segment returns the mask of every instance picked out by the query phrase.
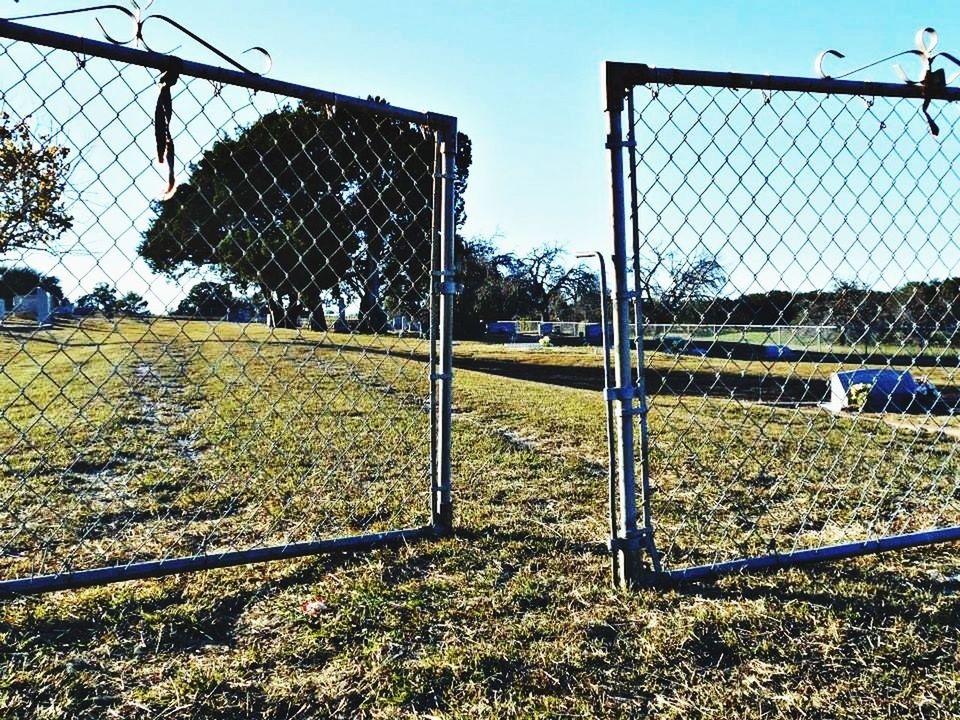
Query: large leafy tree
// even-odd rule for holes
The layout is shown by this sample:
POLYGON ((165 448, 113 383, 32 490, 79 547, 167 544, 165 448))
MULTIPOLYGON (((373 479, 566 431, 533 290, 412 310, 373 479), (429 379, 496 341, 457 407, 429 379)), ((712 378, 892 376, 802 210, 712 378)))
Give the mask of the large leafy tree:
POLYGON ((26 118, 15 122, 7 113, 0 113, 0 254, 13 250, 24 249, 50 248, 71 226, 72 220, 63 207, 62 199, 69 167, 67 160, 68 149, 55 144, 49 136, 34 137, 26 118))
MULTIPOLYGON (((314 328, 325 329, 323 306, 325 298, 359 298, 362 329, 379 330, 385 324, 384 303, 396 311, 424 315, 429 288, 430 240, 434 152, 433 136, 408 122, 307 103, 269 113, 234 137, 223 137, 191 168, 190 178, 170 200, 155 205, 155 215, 138 249, 153 270, 174 277, 192 268, 214 269, 229 284, 256 287, 264 297, 276 326, 294 326, 304 312, 309 314, 314 328)), ((462 196, 471 159, 469 139, 460 135, 458 190, 462 196)), ((458 207, 458 223, 463 221, 462 200, 458 207)))

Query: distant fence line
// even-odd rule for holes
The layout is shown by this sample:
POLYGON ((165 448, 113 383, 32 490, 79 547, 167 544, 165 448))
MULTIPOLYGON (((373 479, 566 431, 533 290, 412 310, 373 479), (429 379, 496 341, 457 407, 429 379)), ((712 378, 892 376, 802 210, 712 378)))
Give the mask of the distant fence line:
MULTIPOLYGON (((666 324, 648 324, 643 327, 644 338, 674 335, 692 338, 722 338, 735 341, 738 335, 742 341, 763 340, 780 344, 799 341, 806 342, 811 341, 832 342, 839 339, 842 329, 840 325, 772 325, 750 324, 693 324, 670 323, 666 324)), ((601 326, 600 322, 584 322, 549 320, 500 320, 487 323, 487 333, 495 335, 549 335, 575 337, 599 336, 601 326)), ((631 328, 631 337, 635 337, 635 332, 631 328)))

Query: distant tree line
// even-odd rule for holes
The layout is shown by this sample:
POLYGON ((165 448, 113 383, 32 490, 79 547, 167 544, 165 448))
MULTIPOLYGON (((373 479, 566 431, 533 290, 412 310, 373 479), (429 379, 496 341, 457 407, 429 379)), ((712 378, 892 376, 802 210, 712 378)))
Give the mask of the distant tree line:
MULTIPOLYGON (((723 292, 728 280, 717 258, 703 255, 688 257, 665 254, 640 263, 639 284, 646 322, 660 324, 759 325, 826 325, 836 327, 840 341, 849 345, 884 342, 926 345, 948 343, 960 333, 960 278, 907 282, 891 291, 872 289, 857 281, 839 280, 827 289, 798 292, 778 290, 731 295, 723 292)), ((520 256, 500 251, 492 239, 479 238, 460 242, 460 281, 466 286, 459 300, 454 329, 462 336, 481 336, 488 321, 502 319, 599 320, 599 276, 582 264, 566 266, 562 249, 542 246, 520 256)))
POLYGON ((836 325, 842 343, 850 345, 877 342, 907 342, 921 345, 946 343, 954 340, 960 329, 960 276, 942 280, 910 281, 890 291, 872 289, 857 281, 836 281, 831 289, 793 293, 780 290, 742 295, 734 298, 716 298, 701 307, 705 323, 784 325, 836 325))
POLYGON ((598 274, 581 263, 571 265, 565 264, 566 254, 560 246, 550 245, 538 247, 522 255, 502 251, 496 247, 495 238, 476 238, 469 240, 460 239, 458 251, 458 281, 464 288, 457 298, 454 319, 454 333, 461 337, 479 337, 484 334, 487 322, 515 318, 570 321, 597 321, 600 313, 600 284, 598 274))
MULTIPOLYGON (((0 296, 7 309, 12 309, 14 297, 27 295, 39 288, 50 294, 53 307, 59 307, 69 303, 58 277, 46 274, 25 266, 0 266, 0 296)), ((134 292, 121 293, 115 288, 106 283, 96 284, 91 292, 80 296, 74 305, 74 313, 80 315, 101 314, 107 317, 124 316, 143 316, 147 314, 147 302, 142 296, 134 292)))

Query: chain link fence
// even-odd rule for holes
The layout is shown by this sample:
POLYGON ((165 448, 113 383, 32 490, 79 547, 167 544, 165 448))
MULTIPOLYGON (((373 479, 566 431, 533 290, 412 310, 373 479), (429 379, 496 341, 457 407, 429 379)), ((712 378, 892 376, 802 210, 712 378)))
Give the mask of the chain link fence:
POLYGON ((957 114, 955 90, 855 82, 691 72, 610 63, 608 77, 615 230, 635 263, 619 268, 621 337, 638 336, 639 373, 620 382, 640 389, 639 408, 622 391, 617 396, 626 415, 640 417, 638 479, 621 477, 621 525, 613 544, 629 567, 624 581, 636 581, 644 572, 638 553, 645 548, 645 566, 675 580, 845 556, 948 539, 960 536, 960 458, 955 451, 960 433, 957 334, 960 315, 960 225, 957 114), (920 108, 931 97, 930 123, 920 108))
POLYGON ((452 117, 424 114, 150 53, 2 22, 0 29, 1 188, 0 277, 4 313, 0 325, 0 592, 28 592, 411 539, 450 528, 449 484, 450 329, 456 123, 452 117))

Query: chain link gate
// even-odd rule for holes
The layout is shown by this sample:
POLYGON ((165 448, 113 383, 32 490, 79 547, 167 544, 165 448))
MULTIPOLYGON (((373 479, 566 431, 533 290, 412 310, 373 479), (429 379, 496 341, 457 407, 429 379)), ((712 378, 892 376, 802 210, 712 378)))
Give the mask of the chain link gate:
POLYGON ((0 595, 32 593, 332 551, 355 550, 447 533, 453 524, 450 485, 453 265, 458 132, 454 117, 416 112, 164 55, 0 21, 0 110, 2 114, 0 289, 5 300, 0 328, 0 443, 0 595))
POLYGON ((614 230, 614 336, 617 384, 606 393, 617 412, 617 528, 611 540, 615 572, 623 586, 680 582, 757 569, 784 567, 960 539, 960 422, 954 415, 960 399, 960 279, 960 173, 956 104, 960 91, 945 86, 942 70, 931 72, 932 48, 922 48, 927 74, 914 84, 896 84, 687 71, 617 63, 605 65, 614 230))

